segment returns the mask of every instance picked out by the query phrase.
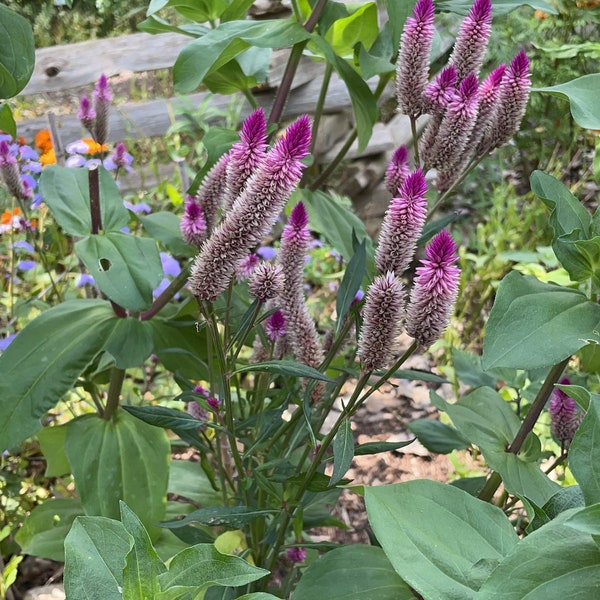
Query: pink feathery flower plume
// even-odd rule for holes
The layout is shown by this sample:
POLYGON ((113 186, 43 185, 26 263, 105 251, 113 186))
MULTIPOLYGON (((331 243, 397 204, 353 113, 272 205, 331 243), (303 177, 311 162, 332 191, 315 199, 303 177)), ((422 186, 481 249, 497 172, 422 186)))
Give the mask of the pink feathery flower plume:
POLYGON ((401 112, 415 118, 424 112, 422 94, 428 82, 429 68, 429 59, 434 33, 434 6, 432 0, 418 0, 413 12, 413 16, 407 18, 401 38, 396 79, 398 103, 401 112))
POLYGON ((491 30, 492 14, 492 4, 490 0, 475 0, 467 16, 463 21, 452 53, 449 62, 455 66, 459 82, 472 72, 477 76, 482 66, 491 30))
POLYGON ((210 169, 203 179, 201 184, 196 193, 195 199, 202 210, 204 218, 206 222, 206 237, 210 236, 216 227, 220 217, 219 212, 223 203, 223 197, 225 189, 226 174, 229 158, 229 154, 224 154, 220 158, 210 169))
POLYGON ((252 296, 263 302, 273 299, 280 295, 283 290, 284 282, 283 275, 280 267, 268 262, 261 262, 254 270, 249 280, 249 291, 252 296))
POLYGON ((190 280, 191 289, 195 295, 206 300, 213 300, 226 289, 240 261, 250 253, 270 231, 293 190, 299 181, 304 167, 300 160, 308 154, 310 139, 310 119, 305 114, 292 124, 269 152, 256 173, 249 179, 248 183, 224 219, 203 246, 194 263, 190 280))
POLYGON ((478 104, 478 84, 476 76, 471 72, 461 83, 455 93, 453 100, 449 103, 445 114, 440 125, 435 142, 431 148, 423 154, 422 158, 429 168, 435 168, 442 171, 448 171, 461 161, 463 153, 465 150, 477 118, 478 104))
POLYGON ((94 102, 94 110, 96 115, 93 130, 93 136, 95 141, 99 144, 105 144, 108 138, 109 124, 109 114, 112 97, 108 80, 105 74, 102 74, 97 83, 93 94, 94 102))
MULTIPOLYGON (((576 402, 562 390, 556 387, 551 396, 549 407, 549 412, 551 420, 551 430, 552 434, 561 445, 562 451, 568 448, 579 426, 584 415, 578 409, 576 402)), ((563 385, 570 385, 572 381, 567 377, 563 377, 559 383, 563 385)))
POLYGON ((529 97, 531 82, 530 84, 529 60, 524 51, 520 51, 511 62, 504 75, 501 82, 499 95, 491 126, 488 130, 484 141, 489 151, 508 142, 519 129, 529 97))
POLYGON ((388 272, 384 275, 378 275, 368 288, 364 307, 362 312, 363 322, 360 330, 357 354, 365 371, 372 371, 382 369, 388 366, 396 347, 397 339, 401 331, 404 315, 404 291, 402 283, 393 272, 388 272))
POLYGON ((427 215, 426 181, 421 169, 417 169, 405 179, 400 188, 398 196, 392 199, 384 217, 375 256, 375 264, 380 273, 384 274, 389 271, 399 276, 407 269, 414 256, 417 241, 422 231, 427 215))
POLYGON ((417 274, 413 288, 411 292, 406 321, 406 332, 421 345, 427 347, 434 343, 441 335, 449 322, 458 293, 460 269, 454 264, 457 260, 456 247, 454 242, 446 230, 443 230, 435 236, 426 249, 426 259, 421 261, 422 265, 415 270, 417 274))
POLYGON ((248 279, 252 274, 259 263, 260 260, 257 254, 251 253, 239 262, 236 268, 236 277, 238 281, 243 281, 248 279))
POLYGON ((31 190, 22 179, 20 173, 16 158, 11 151, 11 147, 5 139, 0 142, 0 174, 9 192, 16 198, 20 200, 29 200, 33 194, 31 190))
POLYGON ((193 245, 200 248, 206 238, 207 232, 207 226, 202 209, 194 197, 189 197, 185 205, 185 210, 180 223, 180 227, 184 241, 188 244, 193 245))
POLYGON ((387 189, 392 195, 396 195, 401 185, 409 174, 410 170, 408 162, 408 152, 406 146, 401 145, 393 154, 385 174, 385 184, 387 189))
POLYGON ((226 181, 225 198, 226 210, 230 209, 238 196, 245 186, 248 179, 260 166, 266 155, 267 141, 266 122, 263 110, 259 108, 246 119, 240 131, 240 142, 234 144, 230 150, 226 181))
POLYGON ((311 239, 306 209, 303 203, 299 202, 292 210, 287 224, 282 232, 278 263, 283 274, 283 289, 278 298, 278 302, 285 318, 287 335, 290 341, 292 351, 298 362, 317 368, 324 358, 324 351, 314 321, 308 311, 304 297, 303 278, 305 259, 311 239))
POLYGON ((93 136, 94 134, 94 125, 96 117, 96 113, 92 106, 91 102, 87 96, 83 96, 81 99, 80 104, 78 111, 78 117, 81 123, 86 130, 93 136))

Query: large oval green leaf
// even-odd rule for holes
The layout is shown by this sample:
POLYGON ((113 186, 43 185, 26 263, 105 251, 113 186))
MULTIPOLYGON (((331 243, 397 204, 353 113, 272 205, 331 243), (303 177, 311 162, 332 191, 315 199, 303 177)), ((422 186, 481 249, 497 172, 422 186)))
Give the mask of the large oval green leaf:
POLYGON ((508 367, 528 370, 557 364, 594 340, 600 342, 600 305, 589 301, 585 295, 575 290, 541 282, 534 277, 521 275, 514 270, 501 281, 488 322, 484 342, 482 363, 486 370, 498 367, 508 367))
POLYGON ((111 354, 115 360, 115 366, 120 369, 125 369, 140 366, 150 354, 152 351, 153 341, 151 324, 147 321, 140 321, 131 317, 123 319, 119 319, 109 337, 105 346, 105 350, 111 354))
POLYGON ((600 590, 600 551, 590 535, 570 527, 564 522, 577 511, 569 510, 520 541, 484 583, 476 596, 476 600, 590 600, 597 597, 600 590))
POLYGON ((365 488, 365 497, 368 516, 376 536, 392 565, 403 580, 428 600, 467 600, 475 598, 475 593, 481 582, 478 569, 482 560, 491 565, 500 560, 517 544, 518 538, 509 521, 500 509, 477 499, 455 487, 428 480, 416 480, 400 484, 365 488))
POLYGON ((154 524, 164 519, 165 512, 169 465, 170 445, 164 430, 148 425, 119 408, 111 421, 107 421, 94 414, 79 417, 69 423, 66 441, 66 451, 85 513, 119 519, 120 513, 119 500, 123 500, 138 515, 153 538, 158 537, 160 530, 154 524))
POLYGON ((156 242, 149 238, 142 238, 112 230, 105 235, 91 235, 75 243, 75 250, 100 288, 112 301, 129 310, 140 311, 149 308, 153 300, 152 290, 160 283, 163 276, 163 270, 156 242))
POLYGON ((108 302, 101 300, 72 300, 47 310, 25 327, 0 357, 0 415, 0 447, 4 449, 20 442, 41 428, 39 419, 60 400, 63 395, 70 389, 82 371, 102 349, 106 340, 115 326, 118 320, 108 302))
MULTIPOLYGON (((49 207, 55 219, 66 233, 76 236, 87 236, 91 231, 91 221, 89 187, 89 170, 84 168, 72 168, 50 165, 44 169, 40 178, 40 191, 44 200, 49 207)), ((103 231, 119 230, 128 224, 129 217, 127 209, 124 207, 120 193, 113 177, 102 167, 98 167, 99 175, 101 215, 103 231)))
POLYGON ((32 29, 28 21, 18 14, 4 5, 0 5, 0 37, 3 41, 0 45, 0 98, 10 98, 17 95, 27 84, 33 72, 35 61, 34 39, 32 29))
POLYGON ((395 571, 380 547, 362 545, 354 545, 336 549, 327 553, 312 563, 301 579, 293 595, 294 600, 314 600, 320 598, 330 600, 364 600, 368 599, 385 600, 414 600, 414 596, 407 585, 395 571))

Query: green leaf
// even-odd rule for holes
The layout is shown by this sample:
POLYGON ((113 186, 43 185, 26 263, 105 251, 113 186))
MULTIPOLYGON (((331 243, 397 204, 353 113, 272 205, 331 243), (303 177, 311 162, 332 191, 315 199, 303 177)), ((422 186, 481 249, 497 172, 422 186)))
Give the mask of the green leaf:
POLYGON ((182 519, 168 522, 162 522, 161 527, 172 529, 176 529, 193 523, 197 523, 208 526, 215 526, 226 525, 235 529, 239 529, 248 523, 260 518, 264 518, 271 514, 275 511, 265 510, 258 510, 254 508, 246 506, 225 507, 223 506, 214 506, 193 511, 182 519))
POLYGON ((414 596, 407 585, 397 574, 382 550, 378 547, 358 544, 330 551, 311 564, 300 580, 293 595, 294 600, 314 600, 318 599, 337 600, 414 600, 414 596))
POLYGON ((398 484, 365 488, 365 498, 368 516, 376 536, 392 565, 405 582, 426 598, 436 598, 468 600, 475 597, 476 583, 468 576, 475 564, 482 559, 499 560, 519 542, 512 526, 500 509, 477 499, 455 487, 428 480, 416 480, 398 484))
POLYGON ((246 594, 238 598, 237 600, 279 600, 278 597, 272 595, 272 594, 261 592, 256 592, 254 593, 246 594))
POLYGON ((246 15, 248 8, 253 4, 255 0, 228 0, 229 5, 221 15, 219 20, 222 22, 243 19, 246 15))
POLYGON ((52 408, 71 387, 84 369, 101 350, 106 339, 116 324, 117 319, 108 302, 101 300, 71 300, 45 311, 25 327, 0 357, 0 415, 0 447, 4 449, 16 444, 33 434, 41 428, 39 420, 48 410, 52 408))
POLYGON ((586 296, 575 290, 541 282, 533 277, 521 275, 514 270, 506 276, 500 284, 487 326, 483 351, 483 367, 487 370, 498 367, 507 367, 523 369, 533 369, 556 364, 573 354, 592 340, 597 340, 600 327, 600 306, 587 300, 586 296))
MULTIPOLYGON (((89 185, 89 170, 81 168, 72 168, 50 165, 44 169, 40 178, 40 191, 58 224, 67 234, 82 237, 88 235, 91 231, 91 223, 89 185)), ((112 175, 103 167, 99 166, 100 202, 103 231, 119 230, 128 225, 129 217, 127 209, 124 207, 120 193, 112 175)))
POLYGON ((152 352, 153 346, 152 330, 148 321, 142 321, 129 317, 124 319, 118 319, 115 327, 111 333, 105 344, 105 350, 111 354, 115 360, 115 366, 120 369, 125 369, 140 366, 152 352))
POLYGON ((183 48, 176 61, 173 70, 174 89, 179 93, 190 93, 199 86, 207 75, 215 71, 251 46, 263 48, 281 48, 290 46, 309 38, 310 34, 298 23, 291 20, 278 19, 253 22, 244 20, 221 23, 219 26, 200 38, 191 42, 183 48))
POLYGON ((342 423, 334 439, 333 444, 334 466, 329 485, 332 486, 336 484, 344 477, 351 465, 354 455, 354 441, 351 426, 350 418, 344 418, 342 423))
POLYGON ((208 478, 199 463, 186 460, 172 460, 170 467, 168 492, 192 500, 198 505, 206 507, 220 505, 222 502, 222 495, 213 489, 208 478))
POLYGON ((114 518, 120 516, 119 500, 123 500, 138 514, 153 538, 157 537, 160 530, 153 524, 164 518, 169 466, 170 444, 164 431, 146 424, 119 408, 110 422, 93 415, 85 415, 70 422, 68 426, 66 449, 77 489, 86 513, 114 518))
POLYGON ((363 280, 367 273, 366 256, 366 240, 363 238, 347 266, 336 297, 336 312, 337 316, 336 327, 336 333, 339 333, 345 318, 356 295, 361 286, 363 280))
POLYGON ((355 253, 352 241, 354 233, 359 243, 366 239, 367 262, 368 266, 373 263, 374 250, 372 241, 367 233, 364 223, 347 207, 337 198, 320 191, 311 193, 308 189, 303 189, 298 192, 307 209, 311 229, 321 235, 331 246, 337 250, 346 261, 350 261, 355 253))
POLYGON ((70 473, 70 466, 65 451, 64 447, 67 429, 66 425, 50 426, 42 428, 37 434, 37 438, 43 455, 46 460, 46 466, 45 477, 58 477, 70 473))
POLYGON ((575 508, 579 508, 584 506, 584 498, 579 485, 572 485, 567 487, 562 488, 548 500, 548 502, 542 507, 546 515, 551 519, 555 518, 564 511, 575 508))
POLYGON ((388 15, 391 31, 392 40, 394 49, 398 49, 407 16, 411 15, 415 4, 415 0, 384 0, 384 4, 388 15))
POLYGON ((368 49, 374 42, 378 34, 378 22, 377 7, 374 2, 368 2, 360 6, 354 6, 348 5, 348 7, 355 10, 349 16, 337 19, 327 31, 324 37, 338 56, 352 59, 355 45, 360 42, 368 49))
POLYGON ((229 586, 235 587, 244 585, 268 575, 268 571, 253 566, 239 557, 220 554, 211 544, 201 544, 189 548, 176 555, 169 564, 169 571, 159 576, 161 587, 164 591, 156 600, 169 600, 178 598, 184 593, 190 592, 196 595, 203 590, 212 585, 229 586))
POLYGON ((172 212, 162 211, 143 216, 138 216, 145 230, 155 239, 159 241, 175 256, 191 257, 197 253, 197 249, 193 246, 186 244, 183 240, 180 228, 180 218, 172 212))
POLYGON ((563 391, 569 396, 574 399, 577 403, 582 409, 587 411, 591 397, 598 397, 600 398, 597 394, 593 394, 586 389, 580 386, 572 385, 556 384, 557 388, 563 391))
POLYGON ((75 251, 97 283, 100 288, 112 301, 129 310, 140 311, 149 308, 153 299, 152 292, 164 276, 163 269, 156 243, 153 239, 136 237, 130 234, 112 231, 104 235, 91 235, 75 244, 75 251))
POLYGON ((586 414, 574 437, 569 450, 569 466, 582 491, 586 506, 600 502, 600 398, 592 397, 586 414))
POLYGON ((596 503, 579 510, 566 519, 565 524, 579 531, 593 535, 600 536, 600 503, 596 503))
MULTIPOLYGON (((534 9, 540 10, 546 13, 555 15, 559 13, 552 5, 542 0, 494 0, 493 5, 493 15, 498 16, 505 15, 522 6, 529 6, 534 9)), ((472 6, 471 0, 441 0, 436 3, 436 8, 440 10, 453 12, 460 15, 466 16, 472 6)))
POLYGON ((422 445, 432 452, 443 454, 449 454, 454 450, 468 448, 470 444, 456 429, 437 420, 431 419, 416 419, 407 424, 408 429, 416 435, 422 445))
POLYGON ((137 516, 124 502, 120 502, 121 522, 126 530, 133 539, 133 545, 126 557, 126 563, 123 572, 123 598, 127 600, 145 600, 154 598, 161 592, 158 580, 158 576, 167 570, 154 549, 148 533, 137 516))
POLYGON ((35 53, 33 33, 31 26, 26 19, 4 5, 0 5, 0 36, 4 42, 0 45, 0 98, 12 98, 25 88, 33 73, 35 61, 35 53))
POLYGON ((496 379, 484 371, 481 364, 481 357, 471 352, 464 351, 455 347, 452 350, 452 363, 457 377, 460 382, 471 387, 487 386, 491 387, 495 387, 496 383, 496 379))
POLYGON ((16 125, 10 106, 4 103, 0 105, 0 129, 15 138, 17 138, 16 125))
POLYGON ((571 114, 576 123, 583 128, 595 130, 600 129, 600 110, 597 100, 600 89, 600 73, 592 73, 561 84, 549 87, 535 88, 532 91, 550 94, 568 100, 570 103, 571 114))
POLYGON ((58 561, 64 561, 65 557, 64 545, 66 537, 70 530, 75 518, 84 514, 83 508, 78 499, 50 499, 35 507, 25 519, 15 538, 16 542, 20 545, 23 553, 58 561))
POLYGON ((271 48, 255 48, 251 47, 234 59, 224 65, 216 71, 205 77, 204 83, 211 92, 226 95, 235 93, 239 91, 247 91, 266 81, 268 77, 268 70, 271 62, 272 52, 271 48))
POLYGON ((325 57, 327 61, 335 70, 345 83, 349 93, 353 109, 358 135, 358 151, 362 152, 367 146, 372 134, 372 129, 377 119, 378 112, 376 100, 368 85, 362 78, 347 62, 336 55, 333 49, 325 39, 315 34, 311 37, 311 41, 325 57))
POLYGON ((275 374, 286 375, 297 377, 303 377, 328 382, 332 382, 333 380, 317 370, 304 364, 289 360, 274 360, 248 365, 237 369, 231 374, 236 374, 246 372, 267 372, 275 374))
POLYGON ((415 439, 399 442, 369 442, 359 445, 354 448, 354 456, 371 455, 396 450, 404 447, 412 443, 415 439))
POLYGON ((121 591, 123 583, 123 569, 125 565, 125 557, 130 550, 132 541, 124 526, 118 521, 102 517, 77 517, 65 541, 65 591, 68 598, 78 598, 92 600, 124 600, 121 591))
POLYGON ((196 21, 202 23, 208 21, 213 21, 218 18, 228 6, 227 0, 151 0, 150 4, 147 10, 147 16, 150 16, 162 9, 169 7, 174 9, 184 17, 192 21, 196 21))
POLYGON ((476 596, 476 600, 565 600, 589 600, 596 595, 600 578, 600 551, 590 536, 568 526, 566 522, 573 512, 567 511, 520 541, 492 573, 484 583, 476 596))
POLYGON ((123 409, 138 419, 155 427, 177 430, 196 430, 201 426, 203 422, 183 411, 162 406, 124 406, 123 409))

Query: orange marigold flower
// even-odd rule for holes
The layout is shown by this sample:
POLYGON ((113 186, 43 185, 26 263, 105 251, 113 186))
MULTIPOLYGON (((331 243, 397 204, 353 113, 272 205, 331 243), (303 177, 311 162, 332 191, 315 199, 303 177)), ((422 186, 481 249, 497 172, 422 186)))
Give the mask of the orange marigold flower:
POLYGON ((18 136, 18 143, 21 145, 27 145, 28 142, 27 141, 23 136, 18 136))
POLYGON ((108 151, 108 146, 105 144, 101 144, 97 143, 94 139, 90 138, 83 138, 82 141, 87 145, 88 149, 88 154, 95 154, 108 151))
POLYGON ((56 164, 56 157, 54 148, 51 148, 40 155, 39 159, 42 166, 46 166, 52 164, 56 164))
POLYGON ((36 135, 35 139, 35 143, 36 147, 40 149, 42 153, 46 153, 53 148, 52 140, 51 135, 49 130, 44 129, 39 131, 36 135))
POLYGON ((21 212, 20 208, 16 207, 13 211, 8 210, 8 209, 3 212, 0 218, 0 224, 4 225, 8 225, 12 220, 15 217, 19 216, 21 212))
POLYGON ((547 15, 546 13, 540 10, 535 10, 534 14, 534 18, 535 18, 542 21, 546 19, 547 15))

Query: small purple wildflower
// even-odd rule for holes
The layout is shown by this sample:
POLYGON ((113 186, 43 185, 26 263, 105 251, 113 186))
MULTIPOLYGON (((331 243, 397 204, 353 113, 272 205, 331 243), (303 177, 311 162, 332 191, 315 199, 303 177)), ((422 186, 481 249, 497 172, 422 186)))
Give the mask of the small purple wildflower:
POLYGON ((0 339, 0 351, 5 351, 15 338, 16 338, 17 334, 9 334, 5 337, 0 339))
MULTIPOLYGON (((583 413, 578 410, 577 403, 565 392, 556 387, 551 396, 549 407, 549 412, 551 420, 551 430, 552 434, 560 444, 563 452, 569 447, 583 417, 583 413)), ((564 377, 558 382, 562 385, 570 385, 571 381, 568 377, 564 377)))
POLYGON ((17 265, 17 269, 21 270, 22 271, 27 271, 31 270, 37 266, 36 262, 32 260, 21 260, 17 265))
POLYGON ((187 411, 189 415, 198 420, 205 422, 209 420, 209 414, 207 410, 196 401, 192 401, 187 404, 187 411))
POLYGON ((23 250, 29 253, 33 253, 34 251, 34 247, 28 242, 24 240, 20 240, 16 242, 15 242, 13 247, 19 250, 23 250))
POLYGON ((277 254, 277 250, 271 246, 260 246, 255 252, 264 260, 270 260, 276 258, 277 254))
POLYGON ((207 389, 202 386, 198 385, 197 385, 193 388, 193 392, 204 396, 207 397, 211 394, 210 393, 207 389))
POLYGON ((94 125, 96 117, 96 113, 92 106, 91 102, 87 96, 83 96, 81 99, 80 104, 78 111, 78 117, 84 128, 89 131, 91 135, 94 135, 94 125))
POLYGON ((392 195, 396 195, 401 185, 409 174, 410 170, 408 162, 408 152, 406 146, 401 145, 393 154, 385 174, 385 184, 387 189, 392 195))
POLYGON ((277 297, 282 292, 284 283, 283 275, 279 267, 271 263, 264 262, 257 265, 249 280, 249 291, 251 295, 263 302, 277 297))
POLYGON ((93 94, 94 102, 94 108, 96 115, 93 128, 93 137, 96 142, 101 145, 107 142, 109 126, 109 121, 108 119, 112 97, 108 80, 105 74, 102 74, 97 83, 93 94))
POLYGON ((428 347, 440 337, 449 322, 458 293, 458 286, 460 275, 460 269, 454 264, 458 259, 456 252, 456 245, 446 230, 443 230, 435 236, 426 249, 426 259, 421 261, 422 265, 416 269, 417 276, 411 293, 409 305, 407 310, 406 327, 406 332, 421 345, 428 347))
POLYGON ((135 204, 128 201, 124 201, 123 203, 126 208, 132 212, 136 214, 143 213, 151 213, 152 211, 151 206, 144 202, 139 202, 135 204))
POLYGON ((128 152, 124 143, 120 141, 116 146, 114 152, 103 161, 103 165, 106 169, 111 171, 115 170, 124 169, 129 172, 133 171, 131 165, 133 161, 133 156, 128 152))
POLYGON ((363 323, 360 330, 357 354, 365 371, 379 370, 387 366, 396 348, 396 343, 402 327, 404 312, 404 291, 402 283, 393 272, 388 272, 384 275, 378 275, 368 288, 365 303, 363 309, 363 323))
POLYGON ((304 563, 306 559, 307 553, 306 548, 302 547, 289 547, 286 552, 286 558, 294 563, 304 563))
POLYGON ((175 277, 181 273, 181 267, 178 260, 177 260, 168 254, 164 252, 160 252, 160 257, 163 268, 164 274, 167 276, 175 277))
POLYGON ((81 288, 85 286, 86 285, 95 285, 95 281, 93 277, 90 275, 86 273, 82 273, 79 277, 77 282, 76 285, 77 288, 81 288))
POLYGON ((206 238, 207 232, 207 226, 202 209, 194 197, 189 197, 185 205, 185 210, 180 223, 180 227, 184 241, 188 244, 194 245, 199 249, 206 238))
POLYGON ((205 399, 210 408, 214 410, 215 412, 219 412, 219 409, 222 403, 223 402, 219 399, 213 396, 209 396, 205 399))
POLYGON ((412 17, 407 18, 401 38, 396 78, 398 102, 401 112, 414 118, 418 116, 424 112, 422 96, 428 82, 429 66, 429 59, 434 33, 434 6, 432 0, 417 0, 412 17))
POLYGON ((407 269, 414 255, 417 241, 421 233, 427 215, 426 180, 420 168, 405 179, 399 190, 398 197, 392 199, 384 217, 382 225, 375 257, 375 264, 380 273, 384 274, 390 271, 399 276, 407 269))

